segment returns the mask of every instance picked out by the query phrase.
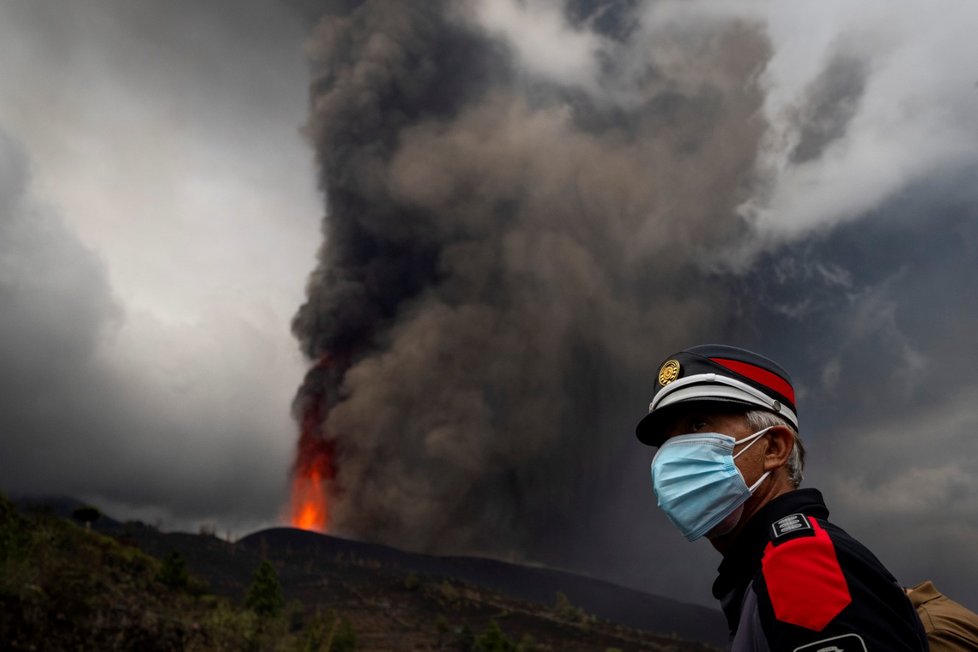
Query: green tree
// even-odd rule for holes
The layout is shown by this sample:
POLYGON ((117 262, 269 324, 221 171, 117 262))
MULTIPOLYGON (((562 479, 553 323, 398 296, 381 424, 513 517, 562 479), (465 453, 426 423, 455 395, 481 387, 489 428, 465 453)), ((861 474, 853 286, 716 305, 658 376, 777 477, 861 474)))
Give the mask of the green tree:
POLYGON ((489 625, 486 629, 480 636, 476 638, 472 650, 474 652, 516 652, 516 646, 512 641, 507 638, 495 621, 491 621, 489 625))
POLYGON ((281 587, 276 572, 268 559, 262 561, 258 568, 255 572, 245 598, 245 606, 261 617, 274 617, 280 613, 284 605, 284 600, 281 587))
POLYGON ((188 587, 189 577, 184 558, 179 552, 171 551, 164 559, 161 567, 157 575, 157 580, 169 587, 177 589, 184 589, 188 587))

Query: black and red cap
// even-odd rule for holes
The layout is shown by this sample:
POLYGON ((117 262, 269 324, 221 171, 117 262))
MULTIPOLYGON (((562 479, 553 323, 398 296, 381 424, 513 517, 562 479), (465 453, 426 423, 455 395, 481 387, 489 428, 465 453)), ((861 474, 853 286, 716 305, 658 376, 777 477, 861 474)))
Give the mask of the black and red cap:
POLYGON ((639 440, 651 446, 660 446, 666 437, 662 431, 664 420, 676 405, 692 402, 735 403, 751 409, 762 409, 778 414, 798 430, 794 391, 790 377, 782 367, 771 360, 753 352, 733 346, 708 344, 692 347, 672 355, 660 366, 647 416, 641 420, 636 429, 639 440))

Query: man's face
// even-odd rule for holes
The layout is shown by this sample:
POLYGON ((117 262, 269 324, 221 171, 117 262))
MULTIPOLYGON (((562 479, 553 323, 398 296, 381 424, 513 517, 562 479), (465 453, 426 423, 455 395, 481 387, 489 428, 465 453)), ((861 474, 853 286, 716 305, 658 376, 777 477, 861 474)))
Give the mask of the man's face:
MULTIPOLYGON (((755 444, 741 442, 754 433, 746 418, 744 409, 735 404, 713 403, 690 403, 677 405, 663 423, 663 431, 667 439, 681 435, 697 433, 717 433, 733 437, 737 442, 734 447, 735 464, 748 487, 754 486, 764 475, 767 466, 770 472, 778 468, 770 465, 769 455, 772 445, 790 436, 786 427, 780 426, 769 431, 774 436, 766 435, 754 440, 755 444)), ((705 535, 717 550, 724 553, 736 538, 744 525, 757 510, 776 496, 791 490, 783 476, 778 480, 766 482, 745 503, 738 524, 732 529, 721 534, 711 531, 705 535)), ((781 467, 790 450, 790 443, 787 448, 775 446, 775 450, 781 450, 781 467)))
MULTIPOLYGON (((728 435, 738 441, 750 436, 753 432, 746 419, 743 410, 731 405, 703 403, 691 403, 687 406, 683 405, 677 406, 666 422, 664 429, 668 439, 679 435, 710 432, 728 435)), ((734 462, 740 470, 749 486, 763 473, 763 463, 764 447, 761 441, 751 447, 743 454, 737 457, 734 462)), ((741 449, 738 443, 733 450, 735 454, 741 449)))
POLYGON ((667 439, 679 435, 706 432, 713 432, 728 435, 738 440, 752 434, 744 416, 744 411, 733 408, 704 403, 692 403, 687 406, 681 405, 674 408, 669 418, 665 421, 664 430, 667 439))

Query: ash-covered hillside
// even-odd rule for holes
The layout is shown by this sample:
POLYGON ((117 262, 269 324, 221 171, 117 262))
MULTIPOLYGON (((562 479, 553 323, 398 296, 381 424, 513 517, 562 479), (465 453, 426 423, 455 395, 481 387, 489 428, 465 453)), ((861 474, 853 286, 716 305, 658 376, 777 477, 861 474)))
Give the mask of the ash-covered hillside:
POLYGON ((166 533, 138 522, 120 523, 74 501, 63 500, 44 503, 1 504, 0 525, 0 636, 15 649, 174 649, 461 650, 583 651, 588 650, 711 650, 723 640, 723 625, 719 613, 567 573, 485 559, 429 556, 287 528, 260 531, 233 544, 209 534, 166 533))

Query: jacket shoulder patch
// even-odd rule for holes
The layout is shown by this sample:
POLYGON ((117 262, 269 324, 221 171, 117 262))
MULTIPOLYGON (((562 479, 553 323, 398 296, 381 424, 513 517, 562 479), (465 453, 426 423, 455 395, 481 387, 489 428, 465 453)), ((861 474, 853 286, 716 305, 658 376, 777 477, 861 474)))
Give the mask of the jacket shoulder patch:
POLYGON ((767 544, 762 559, 762 572, 776 620, 821 632, 852 600, 833 543, 828 534, 814 519, 805 518, 807 526, 803 528, 793 528, 792 533, 805 532, 807 536, 792 536, 781 542, 776 540, 767 544))
POLYGON ((780 544, 782 539, 792 536, 814 536, 814 529, 804 514, 796 513, 784 517, 775 522, 771 526, 771 537, 776 545, 780 544))

